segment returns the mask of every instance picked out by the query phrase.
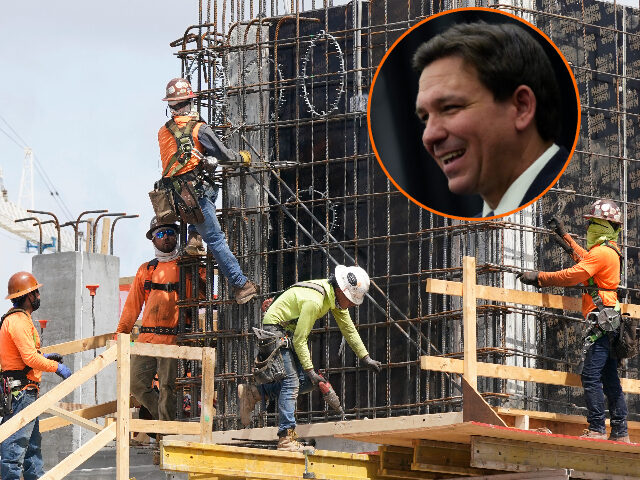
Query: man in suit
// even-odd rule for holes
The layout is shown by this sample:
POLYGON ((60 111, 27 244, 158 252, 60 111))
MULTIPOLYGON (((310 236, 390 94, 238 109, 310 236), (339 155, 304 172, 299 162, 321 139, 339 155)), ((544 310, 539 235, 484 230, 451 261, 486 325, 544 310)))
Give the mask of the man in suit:
POLYGON ((449 189, 456 194, 479 194, 484 202, 481 217, 506 214, 531 201, 556 181, 568 158, 567 149, 554 143, 560 131, 559 90, 554 70, 543 48, 524 28, 514 24, 489 24, 480 21, 473 23, 458 24, 419 46, 413 58, 414 68, 420 73, 416 112, 425 125, 421 141, 447 178, 449 189))

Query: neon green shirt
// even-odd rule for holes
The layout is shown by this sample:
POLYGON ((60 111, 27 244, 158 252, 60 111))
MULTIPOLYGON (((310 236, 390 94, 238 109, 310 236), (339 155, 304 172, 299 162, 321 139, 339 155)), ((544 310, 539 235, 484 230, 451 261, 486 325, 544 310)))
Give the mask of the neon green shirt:
POLYGON ((368 353, 351 319, 348 309, 342 309, 337 306, 334 289, 327 279, 309 281, 321 286, 327 292, 323 297, 320 292, 306 287, 293 287, 288 289, 275 300, 268 309, 264 317, 263 324, 280 325, 293 333, 293 341, 294 349, 304 370, 314 369, 308 345, 308 337, 316 321, 331 311, 343 336, 358 358, 364 358, 368 353))

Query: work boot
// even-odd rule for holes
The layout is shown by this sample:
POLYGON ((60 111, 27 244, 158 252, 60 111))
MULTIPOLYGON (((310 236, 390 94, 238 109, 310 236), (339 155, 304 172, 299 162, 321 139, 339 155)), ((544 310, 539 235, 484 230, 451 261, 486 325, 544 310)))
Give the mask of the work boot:
POLYGON ((580 438, 599 439, 607 439, 607 437, 606 433, 602 433, 595 431, 587 429, 585 429, 583 433, 580 437, 580 438))
POLYGON ((240 417, 242 425, 246 427, 250 424, 253 411, 255 406, 262 398, 258 388, 252 384, 240 384, 238 387, 238 416, 240 417))
POLYGON ((246 303, 259 293, 259 289, 257 285, 249 280, 241 287, 234 287, 234 298, 237 304, 242 304, 246 303))
POLYGON ((632 443, 628 435, 622 436, 616 436, 610 435, 608 438, 608 440, 626 443, 632 443))
POLYGON ((185 253, 188 255, 195 256, 206 255, 206 250, 203 244, 202 238, 200 234, 195 230, 188 231, 188 238, 187 245, 185 248, 185 253))
POLYGON ((283 451, 300 452, 308 451, 312 451, 315 449, 311 446, 304 445, 298 441, 298 437, 296 431, 292 428, 279 433, 279 442, 278 440, 277 450, 283 451))

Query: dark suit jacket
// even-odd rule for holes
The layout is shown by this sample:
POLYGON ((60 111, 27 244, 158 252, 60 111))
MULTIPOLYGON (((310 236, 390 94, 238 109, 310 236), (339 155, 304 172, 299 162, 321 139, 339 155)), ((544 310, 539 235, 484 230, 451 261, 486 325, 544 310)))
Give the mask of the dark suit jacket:
MULTIPOLYGON (((547 163, 543 169, 539 173, 529 187, 522 201, 519 206, 522 206, 534 199, 536 197, 550 185, 563 168, 569 154, 565 147, 561 146, 556 153, 547 163)), ((479 218, 483 216, 481 211, 474 217, 479 218)))

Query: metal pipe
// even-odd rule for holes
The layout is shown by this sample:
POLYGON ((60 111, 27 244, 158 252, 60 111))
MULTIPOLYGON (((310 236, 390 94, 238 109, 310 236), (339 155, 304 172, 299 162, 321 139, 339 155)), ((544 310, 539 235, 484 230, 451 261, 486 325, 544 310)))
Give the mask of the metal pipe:
POLYGON ((15 220, 15 224, 16 223, 32 220, 36 221, 39 229, 39 254, 42 254, 42 228, 41 223, 39 218, 35 217, 28 217, 24 218, 15 220))
POLYGON ((75 234, 75 251, 78 251, 78 226, 80 222, 80 219, 83 215, 91 213, 103 213, 109 211, 107 210, 90 210, 80 213, 80 214, 77 218, 75 224, 74 230, 75 234))
POLYGON ((113 255, 113 243, 114 229, 117 222, 122 219, 129 218, 137 218, 140 216, 137 214, 133 215, 122 215, 115 219, 111 227, 110 234, 110 255, 113 255))
POLYGON ((126 216, 127 214, 123 212, 119 212, 121 213, 105 213, 97 217, 93 225, 92 234, 92 249, 91 249, 93 253, 96 253, 96 231, 99 220, 103 218, 103 217, 112 216, 126 216))
POLYGON ((52 216, 55 223, 57 233, 58 241, 58 252, 61 252, 61 242, 60 225, 57 216, 51 212, 44 211, 32 210, 28 209, 27 212, 52 216))

